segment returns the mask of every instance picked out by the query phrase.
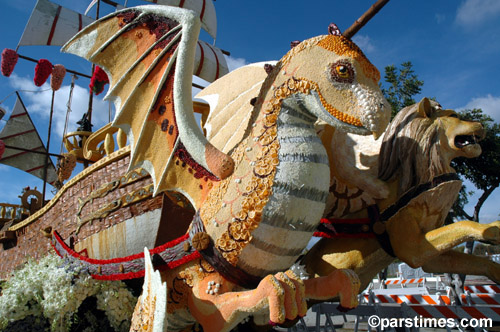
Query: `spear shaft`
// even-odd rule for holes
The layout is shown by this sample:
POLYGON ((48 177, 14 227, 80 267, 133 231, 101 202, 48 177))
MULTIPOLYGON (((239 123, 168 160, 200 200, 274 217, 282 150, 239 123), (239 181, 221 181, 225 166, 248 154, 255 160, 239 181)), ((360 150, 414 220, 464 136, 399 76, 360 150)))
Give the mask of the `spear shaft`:
POLYGON ((390 1, 388 0, 379 0, 371 6, 362 16, 358 19, 347 29, 341 34, 350 39, 372 18, 390 1))

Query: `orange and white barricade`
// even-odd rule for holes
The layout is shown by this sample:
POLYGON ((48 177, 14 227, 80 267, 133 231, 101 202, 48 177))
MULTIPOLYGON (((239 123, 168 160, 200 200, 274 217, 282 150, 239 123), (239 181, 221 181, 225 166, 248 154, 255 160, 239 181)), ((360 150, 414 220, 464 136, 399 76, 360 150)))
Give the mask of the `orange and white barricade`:
POLYGON ((488 293, 489 294, 493 294, 500 293, 500 285, 466 285, 464 288, 465 291, 471 293, 480 293, 484 294, 488 293))
POLYGON ((385 286, 394 285, 398 285, 402 287, 404 287, 411 284, 412 285, 423 286, 425 283, 425 277, 420 278, 405 279, 397 278, 389 278, 384 281, 385 286))
POLYGON ((380 289, 372 290, 368 293, 363 293, 363 302, 370 304, 376 304, 374 303, 383 304, 394 303, 401 304, 403 303, 410 304, 439 305, 450 305, 451 303, 450 297, 447 295, 433 294, 431 295, 426 287, 414 287, 410 288, 405 288, 401 289, 397 288, 389 289, 380 289))

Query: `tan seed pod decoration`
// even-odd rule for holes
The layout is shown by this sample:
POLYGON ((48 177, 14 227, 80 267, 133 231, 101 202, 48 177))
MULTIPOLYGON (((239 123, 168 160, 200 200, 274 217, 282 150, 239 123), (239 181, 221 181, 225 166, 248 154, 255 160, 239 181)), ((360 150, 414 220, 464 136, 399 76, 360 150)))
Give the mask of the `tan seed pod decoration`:
POLYGON ((50 82, 52 90, 56 91, 60 89, 66 73, 66 70, 64 66, 60 64, 56 64, 53 68, 51 76, 51 80, 50 82))
POLYGON ((210 237, 207 233, 203 232, 199 232, 194 235, 192 239, 192 245, 197 251, 201 251, 207 249, 210 243, 210 237))
POLYGON ((61 183, 71 177, 72 172, 76 166, 76 158, 77 157, 72 154, 68 153, 63 153, 61 159, 59 160, 57 173, 58 175, 58 179, 61 183))

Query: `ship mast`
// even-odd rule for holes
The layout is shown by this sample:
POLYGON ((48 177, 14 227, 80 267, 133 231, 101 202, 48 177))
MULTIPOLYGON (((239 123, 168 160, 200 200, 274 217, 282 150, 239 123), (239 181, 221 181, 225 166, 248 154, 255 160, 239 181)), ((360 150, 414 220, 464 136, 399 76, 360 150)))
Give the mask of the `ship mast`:
MULTIPOLYGON (((90 126, 91 126, 92 119, 93 101, 93 93, 94 92, 90 91, 89 103, 88 105, 87 118, 89 122, 90 126)), ((97 1, 97 2, 95 19, 98 20, 99 19, 100 5, 100 0, 97 1)), ((95 70, 95 64, 92 63, 91 69, 91 73, 93 74, 95 70)), ((85 167, 87 167, 89 163, 85 163, 85 167)))

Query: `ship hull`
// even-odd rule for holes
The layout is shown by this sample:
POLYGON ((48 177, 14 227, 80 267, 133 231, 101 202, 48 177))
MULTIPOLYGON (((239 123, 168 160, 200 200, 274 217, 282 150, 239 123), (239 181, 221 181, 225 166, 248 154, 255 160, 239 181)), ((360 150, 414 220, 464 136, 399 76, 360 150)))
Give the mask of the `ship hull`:
POLYGON ((153 187, 151 177, 142 169, 128 171, 130 151, 127 146, 100 160, 77 175, 62 188, 49 203, 30 217, 10 227, 8 231, 15 232, 15 239, 4 243, 0 251, 0 279, 6 279, 14 269, 20 266, 30 257, 37 259, 46 255, 51 249, 50 240, 43 235, 55 229, 70 248, 90 258, 99 259, 111 259, 136 254, 144 251, 144 247, 151 249, 178 237, 184 234, 193 214, 182 197, 169 193, 152 197, 153 187), (176 216, 176 227, 169 227, 169 221, 173 218, 166 218, 167 214, 176 216))

